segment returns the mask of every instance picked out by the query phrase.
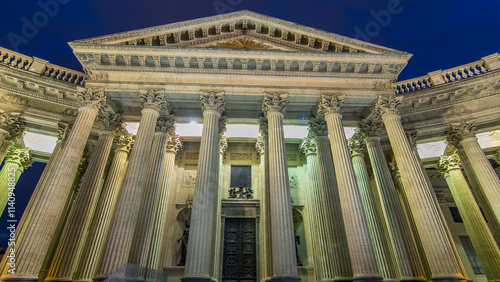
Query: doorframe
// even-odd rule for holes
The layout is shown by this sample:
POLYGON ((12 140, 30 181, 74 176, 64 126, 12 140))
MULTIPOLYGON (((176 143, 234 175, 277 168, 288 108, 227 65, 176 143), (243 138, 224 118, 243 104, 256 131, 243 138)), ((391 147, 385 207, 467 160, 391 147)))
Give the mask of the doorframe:
POLYGON ((219 252, 218 270, 219 276, 222 282, 222 268, 223 264, 224 242, 225 218, 251 218, 255 219, 255 225, 256 251, 256 261, 257 281, 261 281, 260 272, 260 257, 259 257, 261 246, 258 236, 260 232, 259 228, 260 210, 260 200, 256 199, 245 200, 227 199, 221 199, 221 214, 220 235, 221 241, 218 252, 219 252))

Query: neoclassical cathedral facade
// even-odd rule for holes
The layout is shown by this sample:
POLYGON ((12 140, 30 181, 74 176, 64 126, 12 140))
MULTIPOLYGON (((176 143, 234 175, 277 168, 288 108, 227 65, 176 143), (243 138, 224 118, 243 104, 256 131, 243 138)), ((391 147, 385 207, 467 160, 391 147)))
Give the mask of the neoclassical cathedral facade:
POLYGON ((456 68, 435 71, 410 80, 397 81, 411 54, 247 11, 233 13, 71 42, 70 46, 86 73, 55 65, 45 60, 0 48, 0 162, 0 194, 3 214, 12 212, 14 194, 21 194, 23 187, 14 187, 19 177, 29 177, 29 167, 34 160, 47 163, 20 221, 12 222, 10 241, 0 266, 2 281, 380 281, 500 281, 500 183, 498 166, 500 126, 500 56, 496 53, 456 68), (31 150, 22 137, 30 132, 59 138, 51 155, 31 150), (182 128, 202 127, 200 135, 182 135, 182 128), (307 129, 301 137, 287 135, 294 130, 307 129), (436 155, 428 154, 438 143, 443 149, 436 155), (238 128, 241 135, 228 134, 238 128))

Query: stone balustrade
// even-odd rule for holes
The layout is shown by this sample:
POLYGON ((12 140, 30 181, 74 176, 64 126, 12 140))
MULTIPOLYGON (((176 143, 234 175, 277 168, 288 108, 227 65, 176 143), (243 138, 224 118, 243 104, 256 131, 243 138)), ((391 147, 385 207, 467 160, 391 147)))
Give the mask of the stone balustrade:
POLYGON ((500 58, 498 53, 494 53, 494 54, 484 57, 480 60, 459 66, 445 70, 440 70, 428 73, 427 75, 394 83, 392 87, 396 90, 396 94, 403 94, 447 83, 449 83, 476 76, 491 71, 495 70, 500 68, 500 58))
POLYGON ((5 48, 0 47, 0 63, 11 67, 39 74, 43 76, 52 78, 56 80, 62 81, 77 85, 83 85, 88 76, 87 74, 77 71, 52 64, 45 60, 34 57, 27 56, 5 48))

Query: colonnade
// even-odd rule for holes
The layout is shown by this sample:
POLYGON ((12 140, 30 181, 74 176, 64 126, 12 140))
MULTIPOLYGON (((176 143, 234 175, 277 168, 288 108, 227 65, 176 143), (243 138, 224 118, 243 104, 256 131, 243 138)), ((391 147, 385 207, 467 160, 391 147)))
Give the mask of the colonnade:
MULTIPOLYGON (((175 156, 182 146, 175 132, 174 117, 167 112, 164 90, 140 90, 138 94, 143 106, 139 129, 135 137, 124 131, 121 116, 100 113, 106 106, 104 89, 78 89, 81 103, 73 126, 59 125, 60 138, 17 229, 16 270, 10 273, 6 259, 2 261, 3 280, 38 281, 44 262, 50 261, 46 281, 82 281, 103 280, 128 263, 158 270, 167 213, 167 204, 175 156), (71 208, 67 204, 73 193, 73 183, 86 143, 97 118, 99 126, 98 140, 71 208), (57 245, 52 243, 62 217, 66 218, 57 245), (106 174, 108 159, 112 162, 106 174)), ((400 98, 380 96, 374 108, 374 118, 362 121, 355 136, 348 142, 342 124, 342 112, 346 96, 321 95, 317 114, 310 122, 310 130, 301 147, 307 159, 309 180, 307 206, 310 216, 316 278, 321 281, 422 281, 431 279, 437 281, 465 281, 469 279, 459 258, 423 167, 404 131, 399 113, 400 98), (388 135, 398 172, 396 179, 392 177, 379 137, 383 124, 388 135), (370 184, 369 163, 376 185, 370 184)), ((262 104, 261 138, 259 142, 262 175, 261 226, 266 236, 261 237, 263 259, 261 277, 271 281, 300 281, 295 253, 295 240, 283 125, 288 94, 264 93, 262 104)), ((457 149, 457 154, 442 157, 440 167, 461 212, 473 243, 484 266, 488 280, 500 280, 500 252, 492 232, 484 220, 459 166, 459 160, 466 166, 467 178, 475 178, 475 191, 490 220, 498 221, 500 214, 500 181, 474 137, 475 123, 451 124, 447 141, 457 149)), ((216 245, 217 204, 220 191, 219 182, 221 136, 225 128, 226 101, 224 92, 202 92, 200 97, 203 113, 203 124, 186 262, 183 281, 213 281, 216 245)), ((18 135, 23 122, 19 116, 1 112, 0 137, 3 143, 18 135)), ((20 171, 29 163, 20 150, 8 154, 5 166, 20 171)))

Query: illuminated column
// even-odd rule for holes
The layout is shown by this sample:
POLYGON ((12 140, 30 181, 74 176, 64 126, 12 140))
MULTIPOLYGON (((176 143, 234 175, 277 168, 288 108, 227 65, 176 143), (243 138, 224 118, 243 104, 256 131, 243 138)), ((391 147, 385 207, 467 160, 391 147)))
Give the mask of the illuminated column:
POLYGON ((139 97, 143 104, 143 108, 140 123, 133 148, 130 155, 129 162, 113 215, 109 231, 104 249, 100 266, 96 280, 101 280, 108 276, 126 264, 128 259, 132 243, 134 232, 136 226, 147 173, 144 170, 148 165, 156 123, 160 111, 164 108, 166 103, 163 90, 139 90, 139 97))
POLYGON ((165 161, 161 180, 158 198, 158 206, 153 227, 153 232, 151 242, 151 246, 148 257, 147 267, 153 269, 160 270, 160 259, 161 247, 165 237, 165 226, 168 214, 167 213, 167 204, 172 180, 176 154, 182 150, 182 143, 178 135, 171 135, 171 137, 167 144, 165 161))
POLYGON ((287 94, 280 95, 276 93, 272 94, 264 93, 262 109, 268 120, 269 146, 269 171, 270 191, 271 213, 273 272, 273 276, 271 281, 300 281, 298 274, 296 257, 295 242, 291 201, 285 145, 283 126, 284 111, 287 98, 287 94))
POLYGON ((215 227, 216 203, 218 196, 218 178, 216 177, 218 169, 220 149, 219 130, 219 120, 225 111, 225 101, 224 92, 202 92, 200 99, 202 107, 204 119, 200 147, 197 174, 189 234, 189 243, 187 247, 186 263, 184 275, 181 281, 211 281, 211 274, 213 266, 213 254, 215 237, 212 229, 215 227))
POLYGON ((262 206, 261 207, 261 234, 262 250, 263 252, 261 256, 263 266, 261 278, 266 281, 271 279, 273 273, 272 258, 272 242, 271 219, 270 185, 269 178, 269 149, 268 126, 268 122, 265 117, 261 117, 259 121, 259 129, 261 136, 256 146, 260 156, 261 193, 260 192, 262 206))
POLYGON ((325 120, 323 116, 319 115, 318 118, 311 118, 310 125, 310 130, 314 134, 317 153, 319 180, 320 182, 318 203, 321 207, 317 216, 319 216, 319 224, 324 224, 324 238, 326 246, 326 257, 324 262, 323 279, 329 280, 342 281, 351 280, 353 275, 351 263, 345 230, 339 193, 328 135, 328 128, 325 120))
POLYGON ((98 264, 103 250, 110 224, 112 215, 125 174, 127 165, 127 159, 134 140, 134 136, 123 131, 114 139, 117 147, 114 152, 114 156, 105 181, 98 204, 96 208, 83 250, 81 253, 79 265, 76 272, 75 281, 91 281, 97 270, 98 264))
POLYGON ((222 171, 223 167, 224 156, 227 150, 228 146, 227 138, 223 135, 226 130, 226 119, 224 115, 219 122, 220 148, 220 153, 218 170, 217 174, 219 186, 217 201, 216 215, 215 218, 216 226, 213 231, 215 236, 214 253, 214 261, 212 275, 213 279, 220 282, 220 263, 219 265, 220 257, 219 247, 221 244, 221 209, 222 193, 221 189, 223 186, 223 175, 222 171))
POLYGON ((48 180, 44 190, 40 192, 40 197, 33 209, 33 213, 30 221, 26 226, 26 231, 24 237, 17 250, 17 266, 15 274, 9 274, 2 279, 7 280, 15 280, 38 281, 38 275, 45 256, 57 227, 59 219, 66 204, 64 200, 60 201, 56 201, 53 199, 67 199, 70 192, 74 177, 87 140, 98 112, 104 107, 105 103, 104 89, 96 91, 89 89, 78 88, 78 96, 80 100, 80 107, 74 124, 68 138, 54 167, 53 172, 48 180))
POLYGON ((448 132, 448 141, 452 143, 458 143, 462 146, 467 158, 480 186, 482 193, 493 213, 497 222, 500 222, 500 180, 480 146, 475 136, 476 126, 475 120, 458 124, 452 124, 448 132))
MULTIPOLYGON (((354 168, 367 221, 379 270, 385 281, 399 281, 398 264, 395 255, 392 246, 385 221, 385 217, 381 215, 381 210, 374 194, 374 189, 372 188, 370 179, 364 158, 365 145, 361 134, 357 133, 347 142, 351 151, 352 159, 354 168)), ((372 166, 375 175, 376 173, 376 168, 372 166)))
POLYGON ((471 191, 461 171, 459 158, 456 153, 450 156, 441 156, 439 161, 438 168, 444 175, 463 221, 468 234, 487 277, 488 281, 500 281, 500 251, 479 208, 471 191))
POLYGON ((100 194, 101 182, 116 131, 121 125, 121 115, 107 115, 99 118, 98 121, 101 131, 98 138, 96 146, 89 161, 88 168, 83 178, 75 200, 67 220, 48 273, 47 281, 57 280, 58 281, 71 281, 74 271, 76 270, 79 254, 84 243, 86 233, 89 226, 100 194))
POLYGON ((457 248, 454 242, 453 236, 450 231, 447 224, 446 220, 442 212, 442 210, 436 197, 435 192, 430 179, 427 173, 423 163, 418 152, 417 143, 418 138, 417 137, 418 131, 407 131, 406 134, 409 142, 413 150, 415 156, 423 172, 428 185, 431 191, 432 198, 436 206, 443 225, 446 232, 447 237, 453 250, 455 261, 459 267, 461 274, 467 279, 465 280, 471 281, 471 280, 464 266, 457 248))
POLYGON ((23 118, 20 113, 11 113, 4 111, 0 110, 0 164, 1 164, 10 146, 24 135, 25 126, 25 122, 23 118))
POLYGON ((412 236, 410 227, 405 217, 404 211, 393 181, 391 175, 380 141, 381 124, 371 120, 363 120, 361 125, 364 138, 380 196, 382 206, 386 219, 395 256, 395 261, 398 267, 401 279, 406 281, 410 280, 415 281, 421 281, 426 280, 423 267, 421 263, 418 251, 412 236))
POLYGON ((152 238, 153 229, 155 222, 155 216, 157 212, 161 182, 162 180, 166 155, 167 142, 171 141, 169 135, 173 133, 175 120, 173 115, 160 115, 157 120, 149 161, 147 165, 147 176, 145 182, 143 196, 140 204, 140 208, 129 258, 128 262, 142 267, 146 267, 152 238))
POLYGON ((8 153, 6 158, 5 163, 0 172, 0 211, 4 211, 10 197, 14 194, 14 200, 16 194, 24 193, 22 190, 16 189, 16 184, 18 180, 25 168, 30 166, 33 162, 31 156, 31 152, 29 148, 17 148, 11 147, 8 153))
POLYGON ((375 255, 369 233, 368 227, 352 162, 350 156, 346 138, 342 123, 342 118, 341 111, 343 107, 345 97, 338 97, 335 95, 322 95, 318 111, 325 116, 330 137, 330 143, 338 186, 347 238, 354 276, 352 280, 365 281, 383 281, 378 271, 375 255))
POLYGON ((448 240, 445 228, 441 220, 438 209, 434 202, 430 187, 406 137, 398 111, 401 100, 392 96, 387 98, 380 96, 374 110, 377 114, 381 115, 387 132, 396 161, 400 171, 401 177, 411 211, 432 273, 432 279, 435 281, 466 281, 454 257, 453 248, 448 240))

